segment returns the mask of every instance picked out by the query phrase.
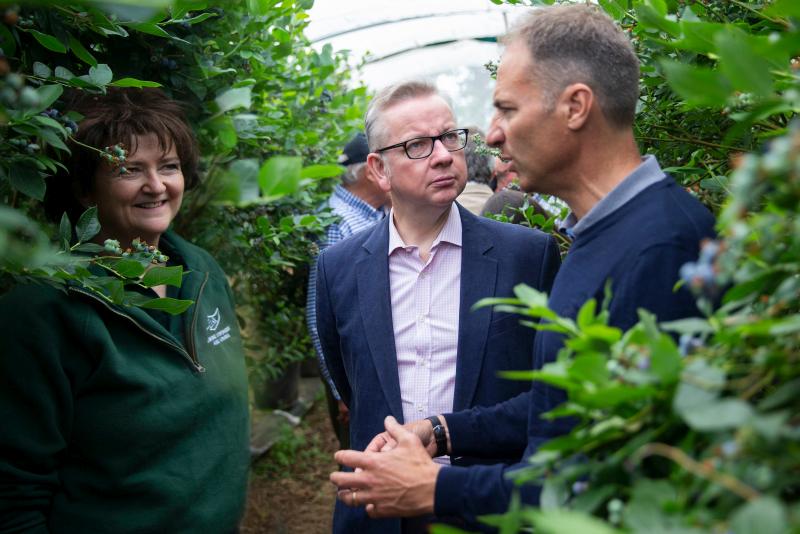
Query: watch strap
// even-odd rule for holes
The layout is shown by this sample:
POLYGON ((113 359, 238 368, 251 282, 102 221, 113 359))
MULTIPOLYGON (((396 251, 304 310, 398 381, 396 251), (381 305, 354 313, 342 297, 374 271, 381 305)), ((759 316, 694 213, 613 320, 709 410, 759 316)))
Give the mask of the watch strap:
POLYGON ((431 416, 426 418, 432 425, 434 438, 437 446, 435 456, 437 457, 447 455, 447 437, 446 430, 439 417, 437 416, 431 416))

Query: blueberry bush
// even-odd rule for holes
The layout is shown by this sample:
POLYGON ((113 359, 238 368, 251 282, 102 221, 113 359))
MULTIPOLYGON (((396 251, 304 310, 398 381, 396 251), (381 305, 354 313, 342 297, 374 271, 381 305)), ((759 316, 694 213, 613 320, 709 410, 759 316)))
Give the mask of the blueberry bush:
MULTIPOLYGON (((228 272, 240 307, 249 332, 260 333, 259 345, 267 346, 268 357, 251 352, 254 372, 275 374, 285 363, 313 354, 302 324, 306 266, 313 250, 312 241, 329 219, 315 210, 332 186, 328 179, 340 173, 335 154, 360 125, 366 96, 364 88, 350 88, 350 74, 343 55, 328 48, 316 52, 303 33, 312 1, 234 0, 218 8, 202 0, 148 0, 140 2, 69 1, 0 6, 0 275, 3 287, 21 278, 35 278, 50 284, 76 283, 121 305, 143 305, 124 285, 152 283, 153 277, 144 280, 148 257, 122 257, 111 244, 102 259, 93 257, 104 247, 90 243, 98 226, 90 211, 79 221, 63 220, 58 228, 44 222, 41 207, 47 177, 54 174, 80 119, 60 102, 65 89, 102 93, 109 87, 159 87, 185 105, 201 146, 202 185, 185 196, 182 210, 175 222, 177 231, 210 251, 228 272)), ((161 299, 157 306, 178 314, 187 304, 161 299)))
POLYGON ((515 378, 543 381, 566 390, 567 401, 544 417, 571 416, 577 422, 572 431, 543 445, 516 481, 542 485, 540 507, 524 507, 515 498, 507 515, 485 519, 505 533, 531 529, 538 533, 784 533, 800 531, 800 379, 798 361, 800 337, 800 123, 793 119, 800 104, 800 81, 797 72, 800 49, 800 3, 789 1, 759 2, 737 1, 599 0, 599 4, 630 33, 642 61, 642 96, 636 130, 643 151, 656 154, 678 181, 718 213, 719 240, 703 242, 699 261, 683 266, 678 284, 688 284, 697 296, 701 316, 662 324, 642 309, 639 323, 627 332, 608 326, 607 303, 588 301, 574 320, 557 317, 547 307, 547 295, 519 286, 514 299, 486 302, 534 319, 548 319, 547 328, 563 333, 566 343, 555 362, 515 378))

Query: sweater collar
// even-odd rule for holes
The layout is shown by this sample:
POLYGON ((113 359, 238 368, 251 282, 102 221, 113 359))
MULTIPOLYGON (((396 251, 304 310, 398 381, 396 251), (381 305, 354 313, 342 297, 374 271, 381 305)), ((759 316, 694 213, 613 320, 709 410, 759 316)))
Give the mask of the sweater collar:
POLYGON ((558 230, 575 237, 620 208, 630 201, 643 190, 657 182, 663 180, 666 176, 656 159, 653 155, 645 155, 638 167, 632 172, 610 192, 592 207, 582 219, 578 220, 571 211, 558 230))

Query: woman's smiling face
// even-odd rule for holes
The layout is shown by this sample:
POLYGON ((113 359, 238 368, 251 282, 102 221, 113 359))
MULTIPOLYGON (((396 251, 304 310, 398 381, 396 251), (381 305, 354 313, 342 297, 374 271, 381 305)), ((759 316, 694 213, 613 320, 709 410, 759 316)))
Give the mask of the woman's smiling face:
POLYGON ((83 200, 87 206, 96 205, 101 229, 96 241, 101 242, 107 239, 118 239, 123 248, 128 247, 133 239, 140 238, 151 245, 156 245, 162 233, 166 231, 180 208, 184 189, 184 179, 179 158, 174 144, 165 152, 160 146, 156 135, 150 134, 138 137, 134 140, 135 152, 129 153, 124 164, 127 172, 120 174, 118 167, 112 167, 104 162, 100 164, 95 174, 93 190, 83 200))

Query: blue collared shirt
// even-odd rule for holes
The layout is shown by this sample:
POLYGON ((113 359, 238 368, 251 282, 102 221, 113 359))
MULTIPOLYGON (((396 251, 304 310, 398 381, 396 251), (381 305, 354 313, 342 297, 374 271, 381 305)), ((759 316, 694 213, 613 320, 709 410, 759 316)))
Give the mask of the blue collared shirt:
MULTIPOLYGON (((359 197, 351 193, 343 185, 337 185, 327 203, 333 214, 338 215, 341 219, 328 227, 325 238, 319 245, 320 251, 360 231, 370 227, 382 219, 385 215, 384 210, 374 208, 359 197)), ((307 296, 306 316, 309 333, 317 355, 321 372, 336 399, 342 400, 330 376, 322 349, 317 329, 316 316, 316 257, 310 268, 307 296)))

